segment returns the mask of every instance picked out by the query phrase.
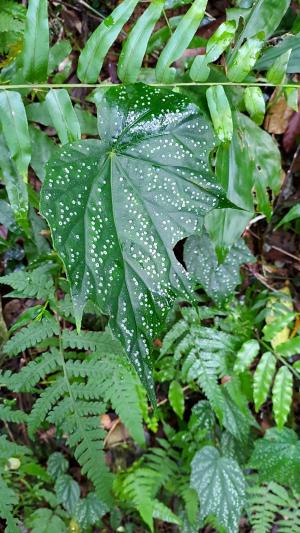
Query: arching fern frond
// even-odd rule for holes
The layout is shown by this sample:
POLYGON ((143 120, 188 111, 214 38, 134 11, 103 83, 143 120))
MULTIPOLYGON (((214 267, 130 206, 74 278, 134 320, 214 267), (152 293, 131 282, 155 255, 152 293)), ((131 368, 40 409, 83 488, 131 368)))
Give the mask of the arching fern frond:
POLYGON ((19 331, 4 345, 3 349, 6 354, 10 356, 14 356, 28 348, 36 346, 39 343, 59 333, 59 329, 57 321, 53 316, 49 315, 44 317, 40 320, 34 321, 19 331))
POLYGON ((284 533, 297 533, 300 529, 300 510, 299 495, 290 492, 282 486, 274 482, 271 482, 267 485, 250 487, 248 490, 249 512, 250 522, 255 533, 271 533, 275 524, 277 532, 284 533))

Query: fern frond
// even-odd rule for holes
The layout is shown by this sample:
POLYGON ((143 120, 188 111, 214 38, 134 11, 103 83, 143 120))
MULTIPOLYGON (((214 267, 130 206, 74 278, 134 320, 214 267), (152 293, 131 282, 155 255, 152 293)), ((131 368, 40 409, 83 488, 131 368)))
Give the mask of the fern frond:
POLYGON ((73 431, 69 436, 67 440, 68 444, 74 449, 74 454, 76 459, 80 465, 83 473, 93 482, 97 494, 101 501, 107 504, 111 504, 111 499, 112 475, 109 471, 105 463, 103 451, 103 442, 105 433, 100 427, 100 423, 99 414, 103 411, 100 404, 98 416, 84 416, 83 411, 77 408, 77 403, 73 402, 73 416, 68 423, 73 422, 73 431))
POLYGON ((65 329, 62 334, 62 340, 64 349, 70 348, 73 349, 81 349, 93 351, 98 351, 105 355, 115 354, 119 354, 122 349, 120 343, 112 337, 109 331, 101 332, 86 331, 82 331, 78 334, 76 330, 67 330, 65 329))
POLYGON ((55 382, 47 387, 41 394, 35 403, 29 416, 28 417, 28 431, 30 436, 32 436, 45 420, 47 415, 52 408, 57 402, 60 397, 65 393, 66 385, 65 381, 63 377, 59 377, 55 382))
POLYGON ((60 354, 58 350, 53 347, 49 352, 45 352, 34 360, 30 362, 17 373, 12 373, 9 371, 3 373, 0 377, 0 384, 7 387, 14 392, 30 392, 36 384, 50 374, 57 371, 60 367, 60 354))
POLYGON ((4 345, 3 349, 6 354, 10 356, 14 356, 30 347, 35 347, 40 342, 59 334, 59 328, 56 319, 52 316, 46 316, 39 320, 34 321, 19 331, 10 339, 4 345))
POLYGON ((43 266, 39 267, 32 271, 20 270, 7 275, 0 278, 0 284, 10 285, 15 290, 9 293, 9 297, 26 298, 36 298, 46 300, 53 294, 54 286, 51 272, 57 267, 52 263, 45 263, 43 266))
POLYGON ((28 416, 24 411, 13 409, 10 406, 1 404, 3 405, 0 405, 0 420, 6 422, 17 423, 21 423, 26 421, 28 416))
POLYGON ((292 495, 283 487, 275 482, 272 482, 267 485, 250 487, 248 490, 249 514, 251 523, 255 533, 270 533, 276 522, 277 530, 283 533, 291 532, 296 533, 299 531, 300 517, 300 509, 299 498, 292 495), (277 521, 278 514, 283 518, 277 521))
POLYGON ((91 361, 68 361, 66 366, 70 376, 88 378, 87 386, 91 395, 93 388, 102 399, 106 402, 110 403, 128 429, 131 434, 138 443, 144 444, 143 417, 142 413, 141 396, 139 392, 140 383, 138 377, 128 363, 122 351, 117 353, 110 353, 109 357, 98 353, 93 354, 91 361))

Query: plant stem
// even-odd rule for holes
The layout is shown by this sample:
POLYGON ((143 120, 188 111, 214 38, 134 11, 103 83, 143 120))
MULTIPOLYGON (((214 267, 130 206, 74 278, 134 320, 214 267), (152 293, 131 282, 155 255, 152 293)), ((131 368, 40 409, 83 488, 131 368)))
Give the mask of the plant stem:
MULTIPOLYGON (((18 89, 41 90, 60 88, 72 89, 73 88, 92 88, 90 89, 115 87, 117 84, 103 82, 96 84, 81 83, 43 84, 8 84, 0 85, 0 90, 18 89)), ((279 85, 261 82, 250 82, 246 83, 234 82, 188 82, 164 83, 155 82, 147 84, 148 86, 157 87, 186 87, 217 86, 222 85, 220 86, 247 87, 279 87, 279 85)), ((300 88, 300 83, 288 83, 284 84, 281 84, 280 87, 289 88, 300 88)), ((124 86, 124 84, 119 84, 119 86, 124 86)))

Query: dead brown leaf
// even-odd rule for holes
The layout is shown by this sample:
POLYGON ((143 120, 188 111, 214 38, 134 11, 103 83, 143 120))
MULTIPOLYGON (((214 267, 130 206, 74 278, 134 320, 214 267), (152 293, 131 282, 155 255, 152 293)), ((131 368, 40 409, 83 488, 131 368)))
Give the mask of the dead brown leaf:
POLYGON ((292 109, 287 106, 286 100, 284 96, 278 98, 275 92, 270 102, 274 100, 266 115, 264 123, 264 127, 269 133, 278 134, 283 134, 286 130, 289 124, 289 122, 294 112, 292 109))

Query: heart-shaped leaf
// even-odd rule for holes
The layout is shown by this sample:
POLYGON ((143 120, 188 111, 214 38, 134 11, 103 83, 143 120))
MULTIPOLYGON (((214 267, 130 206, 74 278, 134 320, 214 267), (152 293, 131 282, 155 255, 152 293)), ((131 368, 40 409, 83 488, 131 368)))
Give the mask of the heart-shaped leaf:
POLYGON ((190 288, 189 276, 174 256, 173 248, 178 241, 197 231, 205 214, 215 207, 228 204, 210 169, 209 154, 214 144, 212 130, 206 118, 195 104, 179 94, 138 84, 132 86, 111 88, 106 92, 102 101, 98 123, 101 140, 85 140, 64 146, 50 162, 42 190, 41 209, 51 228, 55 247, 65 264, 71 287, 77 325, 80 326, 84 306, 89 299, 110 317, 111 329, 121 340, 150 395, 152 384, 150 353, 154 339, 158 336, 167 313, 177 296, 186 296, 190 288))

